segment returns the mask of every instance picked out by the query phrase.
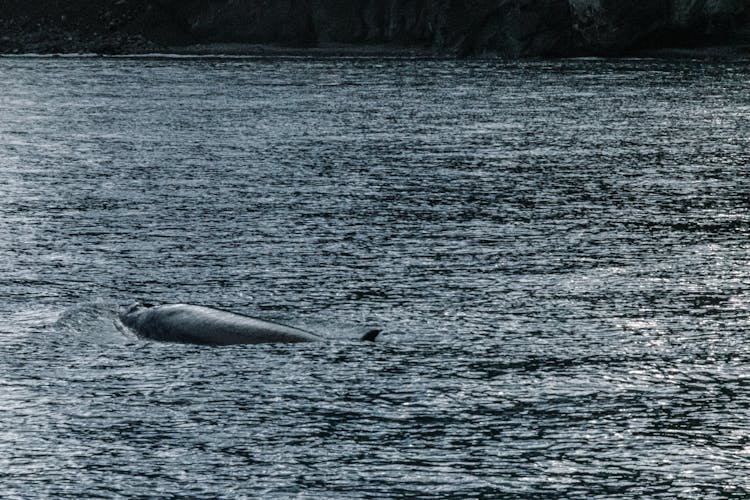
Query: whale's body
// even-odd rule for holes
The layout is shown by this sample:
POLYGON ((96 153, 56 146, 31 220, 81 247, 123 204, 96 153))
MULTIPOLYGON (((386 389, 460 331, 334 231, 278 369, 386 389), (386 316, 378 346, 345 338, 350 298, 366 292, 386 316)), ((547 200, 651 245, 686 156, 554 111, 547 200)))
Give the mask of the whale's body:
MULTIPOLYGON (((310 342, 324 340, 321 336, 304 330, 243 315, 208 307, 185 304, 172 304, 153 306, 137 303, 119 312, 121 322, 140 336, 157 341, 215 345, 310 342)), ((380 330, 371 330, 363 336, 361 340, 374 340, 380 330)))

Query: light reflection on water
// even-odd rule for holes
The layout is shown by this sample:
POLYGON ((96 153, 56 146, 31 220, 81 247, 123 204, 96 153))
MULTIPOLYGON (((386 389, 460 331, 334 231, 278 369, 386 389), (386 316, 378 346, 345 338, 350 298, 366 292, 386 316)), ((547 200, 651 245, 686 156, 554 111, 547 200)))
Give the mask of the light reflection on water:
POLYGON ((742 495, 748 485, 748 241, 748 69, 741 66, 651 61, 582 61, 521 63, 377 60, 147 60, 0 58, 0 254, 3 324, 0 328, 0 392, 4 410, 0 441, 0 483, 6 496, 59 497, 134 495, 248 497, 476 497, 560 495, 742 495), (329 335, 332 341, 309 345, 212 348, 147 343, 116 327, 115 307, 133 299, 207 304, 291 323, 329 335), (386 333, 373 345, 353 341, 360 327, 381 324, 386 333))

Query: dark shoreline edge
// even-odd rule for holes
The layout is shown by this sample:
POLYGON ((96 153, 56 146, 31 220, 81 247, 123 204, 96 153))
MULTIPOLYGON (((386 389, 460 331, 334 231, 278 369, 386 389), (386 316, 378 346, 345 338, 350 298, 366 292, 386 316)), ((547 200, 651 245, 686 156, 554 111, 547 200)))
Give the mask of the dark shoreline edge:
POLYGON ((608 55, 579 54, 562 57, 533 57, 513 58, 500 53, 487 52, 467 57, 453 53, 426 48, 388 45, 361 45, 331 44, 312 47, 296 47, 267 44, 227 43, 206 43, 202 44, 163 47, 155 46, 142 47, 120 50, 100 50, 96 47, 79 51, 53 50, 0 52, 0 57, 86 57, 143 58, 240 58, 319 58, 366 59, 371 58, 429 60, 475 60, 492 59, 513 61, 566 60, 586 58, 606 60, 629 59, 693 60, 725 62, 735 61, 740 62, 750 62, 750 45, 724 45, 689 48, 677 47, 631 51, 608 55))
POLYGON ((429 49, 418 47, 406 47, 390 45, 366 45, 328 44, 311 47, 297 47, 266 44, 224 43, 206 43, 190 45, 166 47, 164 53, 172 55, 199 56, 297 57, 344 58, 362 57, 367 58, 388 57, 422 59, 452 59, 456 56, 429 49))
POLYGON ((491 58, 516 60, 561 59, 571 59, 583 57, 593 57, 605 59, 630 58, 727 60, 750 60, 750 45, 724 45, 690 48, 666 48, 631 51, 613 55, 591 55, 581 54, 562 57, 534 57, 510 58, 500 53, 487 52, 467 57, 444 51, 438 51, 426 48, 385 45, 357 45, 333 44, 314 47, 291 47, 260 44, 211 43, 172 47, 168 47, 164 54, 203 56, 237 56, 326 57, 390 57, 423 59, 478 59, 491 58))

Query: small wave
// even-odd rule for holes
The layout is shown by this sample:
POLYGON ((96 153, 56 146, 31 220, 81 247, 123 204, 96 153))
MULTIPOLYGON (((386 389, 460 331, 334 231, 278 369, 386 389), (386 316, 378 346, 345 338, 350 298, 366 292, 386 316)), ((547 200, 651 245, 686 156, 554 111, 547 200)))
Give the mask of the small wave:
POLYGON ((194 54, 190 53, 180 54, 182 53, 165 53, 156 52, 152 53, 115 54, 102 55, 101 57, 116 59, 236 59, 240 60, 245 59, 261 59, 270 57, 262 54, 232 54, 210 53, 203 54, 197 53, 194 54))
POLYGON ((70 59, 89 58, 94 58, 101 57, 101 55, 96 53, 12 53, 8 54, 0 54, 0 58, 10 59, 15 58, 26 58, 47 59, 66 58, 70 59))

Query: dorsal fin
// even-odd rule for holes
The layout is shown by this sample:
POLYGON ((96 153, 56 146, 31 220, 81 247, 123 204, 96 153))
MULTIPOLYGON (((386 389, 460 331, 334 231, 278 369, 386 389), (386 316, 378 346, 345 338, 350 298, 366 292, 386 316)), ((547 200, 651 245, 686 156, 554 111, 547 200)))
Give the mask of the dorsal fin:
POLYGON ((362 342, 363 341, 374 341, 379 334, 380 334, 382 330, 378 329, 373 329, 371 330, 370 330, 361 337, 362 342))

